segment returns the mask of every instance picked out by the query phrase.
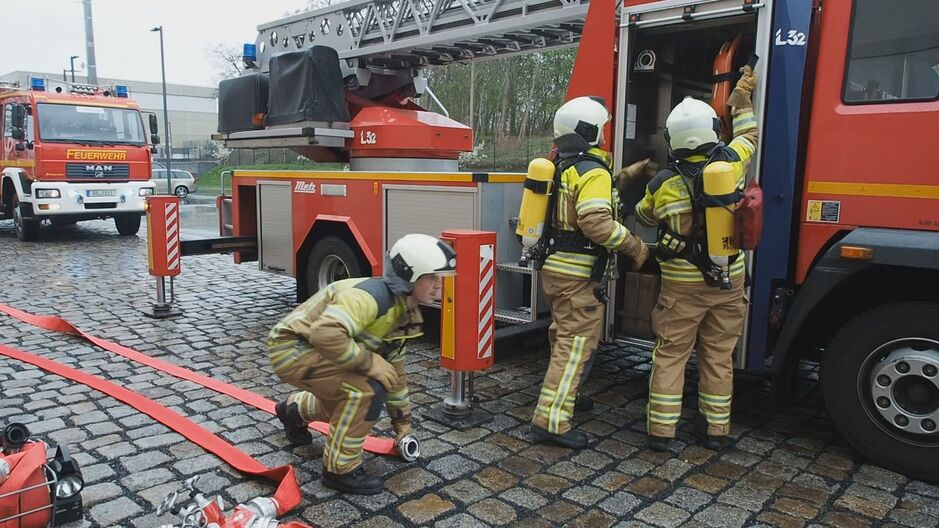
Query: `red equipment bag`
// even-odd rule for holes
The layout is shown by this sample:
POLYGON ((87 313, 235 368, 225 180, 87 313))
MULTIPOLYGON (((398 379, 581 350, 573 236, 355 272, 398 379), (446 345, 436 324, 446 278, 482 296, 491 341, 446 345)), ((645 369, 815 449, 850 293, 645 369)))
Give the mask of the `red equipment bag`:
POLYGON ((44 469, 46 461, 46 448, 45 443, 34 441, 23 445, 21 451, 8 455, 0 454, 10 466, 9 476, 0 485, 0 528, 46 528, 51 521, 52 508, 50 487, 44 484, 48 482, 44 469), (41 508, 45 509, 11 520, 4 520, 26 512, 41 508))
POLYGON ((763 221, 763 195, 762 190, 756 181, 752 180, 743 191, 734 214, 735 230, 735 238, 740 249, 747 250, 754 250, 760 241, 763 221))

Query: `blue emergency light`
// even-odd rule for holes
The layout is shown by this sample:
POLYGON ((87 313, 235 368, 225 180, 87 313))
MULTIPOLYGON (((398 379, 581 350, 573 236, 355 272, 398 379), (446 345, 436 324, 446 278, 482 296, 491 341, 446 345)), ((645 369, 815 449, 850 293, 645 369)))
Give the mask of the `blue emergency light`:
POLYGON ((257 62, 257 56, 256 45, 252 43, 245 43, 243 47, 243 59, 246 63, 253 62, 257 62))
POLYGON ((125 85, 115 85, 114 94, 115 92, 116 97, 123 98, 127 98, 129 94, 128 93, 128 87, 125 85))
POLYGON ((40 78, 31 78, 31 86, 32 90, 37 91, 45 91, 45 86, 44 79, 40 78))

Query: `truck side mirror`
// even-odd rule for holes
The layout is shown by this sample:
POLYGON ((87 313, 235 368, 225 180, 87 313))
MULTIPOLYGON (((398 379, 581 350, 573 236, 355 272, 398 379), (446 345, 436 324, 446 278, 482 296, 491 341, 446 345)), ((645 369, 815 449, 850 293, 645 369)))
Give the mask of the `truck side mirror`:
POLYGON ((150 134, 154 135, 158 134, 158 122, 156 114, 150 113, 149 116, 149 122, 150 134))
POLYGON ((27 112, 26 107, 20 104, 15 104, 12 108, 12 124, 13 128, 18 129, 23 129, 25 128, 27 112))
POLYGON ((156 145, 160 144, 160 137, 156 134, 151 134, 150 138, 151 142, 152 145, 156 145))
POLYGON ((11 136, 14 140, 21 141, 25 141, 25 131, 22 127, 18 127, 17 128, 15 124, 11 132, 11 136))

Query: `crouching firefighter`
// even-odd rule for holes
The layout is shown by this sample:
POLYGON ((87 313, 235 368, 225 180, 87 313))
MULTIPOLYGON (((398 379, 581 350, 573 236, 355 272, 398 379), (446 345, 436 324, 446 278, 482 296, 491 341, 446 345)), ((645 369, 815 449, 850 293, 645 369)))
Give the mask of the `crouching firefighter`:
MULTIPOLYGON (((606 299, 606 284, 612 277, 614 266, 611 252, 623 253, 632 259, 634 269, 641 267, 650 253, 640 238, 632 234, 619 221, 619 195, 614 189, 609 163, 610 155, 600 148, 604 145, 603 128, 611 117, 600 98, 578 97, 567 102, 555 113, 554 134, 557 156, 552 168, 548 160, 534 160, 533 169, 541 164, 544 170, 553 171, 553 184, 546 215, 542 216, 543 228, 536 241, 523 235, 523 244, 530 246, 528 254, 536 268, 540 267, 545 296, 550 306, 552 321, 549 330, 551 357, 532 422, 532 434, 536 442, 546 442, 577 449, 587 446, 585 433, 571 429, 571 421, 579 386, 586 377, 600 336, 606 299)), ((640 162, 629 170, 640 172, 647 162, 640 162)), ((538 184, 525 183, 529 191, 538 184)))
POLYGON ((284 425, 288 439, 295 444, 309 444, 312 438, 307 426, 310 421, 327 421, 331 427, 324 447, 322 482, 327 487, 355 494, 374 494, 382 490, 382 479, 366 472, 362 465, 363 444, 385 404, 398 442, 411 433, 411 409, 405 370, 405 348, 407 341, 421 335, 421 317, 418 304, 439 301, 442 276, 455 273, 455 254, 451 247, 433 237, 411 233, 397 241, 386 254, 383 276, 378 278, 353 278, 332 283, 299 306, 273 327, 268 338, 269 356, 273 370, 283 381, 301 390, 276 405, 276 415, 284 425))
POLYGON ((757 146, 758 132, 751 104, 751 93, 757 82, 750 66, 744 66, 743 73, 728 101, 733 114, 733 138, 727 146, 719 141, 720 121, 712 107, 707 103, 687 97, 673 109, 666 120, 666 138, 669 144, 671 163, 648 183, 644 197, 636 206, 636 218, 641 223, 659 228, 655 255, 661 267, 661 292, 651 317, 657 341, 654 351, 647 411, 648 441, 652 449, 664 452, 675 435, 682 407, 685 366, 696 343, 699 379, 698 392, 699 417, 695 432, 709 449, 719 449, 729 433, 733 382, 733 352, 742 330, 746 304, 744 297, 745 265, 743 253, 734 241, 733 209, 741 198, 748 164, 757 146))

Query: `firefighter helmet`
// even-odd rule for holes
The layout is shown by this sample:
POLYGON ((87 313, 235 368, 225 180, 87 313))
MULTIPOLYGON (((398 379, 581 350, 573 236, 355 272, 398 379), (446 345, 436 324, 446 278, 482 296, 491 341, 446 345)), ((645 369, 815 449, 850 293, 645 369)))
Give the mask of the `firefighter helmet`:
POLYGON ((431 236, 420 234, 408 234, 397 241, 390 249, 388 255, 396 276, 410 283, 415 283, 422 275, 429 274, 447 275, 455 273, 456 253, 450 246, 431 236))
POLYGON ((688 96, 671 111, 667 118, 665 134, 671 151, 675 156, 682 158, 694 154, 706 152, 715 146, 719 140, 719 136, 721 123, 714 110, 709 104, 688 96))
POLYGON ((596 146, 603 142, 603 127, 610 119, 610 115, 601 98, 597 97, 583 96, 569 100, 560 107, 555 114, 553 123, 555 139, 568 134, 575 133, 585 140, 590 146, 596 146))

